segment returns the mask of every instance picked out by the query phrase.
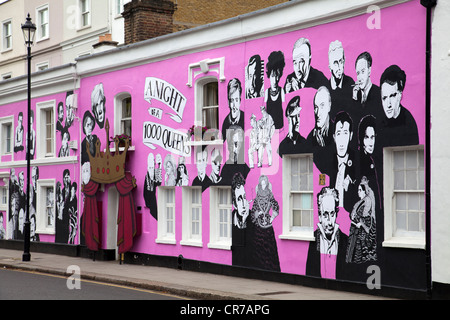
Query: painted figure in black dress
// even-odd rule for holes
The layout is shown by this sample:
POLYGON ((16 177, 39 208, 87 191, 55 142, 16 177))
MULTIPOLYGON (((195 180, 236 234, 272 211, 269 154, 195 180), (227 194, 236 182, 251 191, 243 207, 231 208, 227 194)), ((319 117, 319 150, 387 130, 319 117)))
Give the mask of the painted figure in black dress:
POLYGON ((266 74, 270 81, 270 87, 266 90, 265 94, 266 112, 271 116, 273 120, 275 125, 275 129, 279 129, 283 127, 283 105, 285 98, 285 93, 283 88, 279 86, 280 79, 283 74, 283 70, 285 66, 285 62, 284 55, 281 51, 274 51, 269 55, 268 60, 266 67, 266 74))

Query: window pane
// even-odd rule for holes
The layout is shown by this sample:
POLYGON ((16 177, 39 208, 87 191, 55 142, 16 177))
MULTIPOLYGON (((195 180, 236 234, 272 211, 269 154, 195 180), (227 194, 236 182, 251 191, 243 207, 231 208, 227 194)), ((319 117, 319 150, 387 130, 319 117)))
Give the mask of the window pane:
POLYGON ((394 189, 397 190, 405 190, 405 186, 404 177, 405 172, 403 171, 394 171, 394 189))
POLYGON ((419 213, 417 212, 410 212, 408 215, 408 231, 422 231, 420 230, 419 221, 419 213))
POLYGON ((404 153, 402 152, 394 152, 394 170, 404 169, 404 153))
POLYGON ((404 212, 397 212, 396 215, 396 226, 397 230, 407 230, 406 223, 406 213, 404 212))
POLYGON ((311 215, 311 211, 304 210, 306 211, 302 211, 302 226, 307 227, 311 227, 312 225, 311 215))
POLYGON ((202 121, 203 125, 207 127, 209 129, 218 129, 218 108, 209 108, 207 109, 203 109, 202 112, 202 121))
POLYGON ((406 175, 406 190, 417 190, 418 188, 417 175, 416 171, 408 171, 406 175))
POLYGON ((399 210, 407 210, 407 208, 406 195, 404 194, 398 193, 395 195, 396 205, 396 209, 399 210))
POLYGON ((302 208, 305 209, 312 209, 312 194, 306 194, 302 195, 302 208))
POLYGON ((203 91, 204 97, 203 106, 217 106, 218 104, 218 82, 209 82, 203 86, 203 91))
POLYGON ((300 210, 293 210, 293 226, 297 226, 298 227, 302 226, 302 220, 301 215, 302 217, 302 211, 300 210))
POLYGON ((301 209, 302 207, 302 195, 300 194, 293 194, 293 208, 297 209, 301 209))
POLYGON ((417 160, 417 151, 413 150, 409 150, 405 152, 406 164, 406 168, 409 169, 416 169, 418 165, 417 160))

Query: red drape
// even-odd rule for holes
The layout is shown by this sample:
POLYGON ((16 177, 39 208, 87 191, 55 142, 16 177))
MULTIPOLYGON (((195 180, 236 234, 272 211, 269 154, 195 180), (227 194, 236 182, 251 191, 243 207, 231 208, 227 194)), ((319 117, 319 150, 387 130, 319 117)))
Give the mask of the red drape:
POLYGON ((118 223, 117 243, 119 250, 119 254, 129 251, 133 244, 133 238, 136 234, 137 229, 136 226, 136 216, 134 199, 132 195, 132 191, 135 186, 134 179, 130 173, 126 171, 125 177, 115 184, 120 196, 119 201, 118 216, 117 225, 118 223))
POLYGON ((82 231, 86 241, 86 245, 89 249, 94 251, 98 251, 100 241, 99 236, 99 220, 97 204, 96 193, 98 189, 99 185, 91 180, 90 180, 88 184, 83 186, 83 192, 85 196, 83 211, 83 220, 82 231))

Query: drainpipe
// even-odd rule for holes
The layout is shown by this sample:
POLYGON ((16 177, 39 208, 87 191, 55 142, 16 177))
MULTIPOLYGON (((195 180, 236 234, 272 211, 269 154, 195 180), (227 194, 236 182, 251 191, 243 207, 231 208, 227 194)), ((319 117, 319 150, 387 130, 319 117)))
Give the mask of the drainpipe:
POLYGON ((420 2, 426 9, 426 65, 425 112, 425 193, 425 215, 426 259, 427 295, 428 299, 432 299, 432 286, 431 253, 431 174, 431 141, 430 137, 431 133, 431 45, 432 17, 432 9, 437 5, 437 0, 421 0, 420 2))

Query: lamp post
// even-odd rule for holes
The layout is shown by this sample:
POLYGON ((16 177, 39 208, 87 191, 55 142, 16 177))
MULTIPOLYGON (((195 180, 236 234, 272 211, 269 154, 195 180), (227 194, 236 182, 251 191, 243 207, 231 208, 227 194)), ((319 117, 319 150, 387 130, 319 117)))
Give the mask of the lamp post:
POLYGON ((30 139, 31 131, 30 124, 31 102, 31 46, 33 45, 36 28, 35 24, 31 23, 31 18, 29 12, 25 23, 21 25, 27 50, 28 70, 28 111, 27 117, 28 121, 27 126, 28 126, 27 133, 27 180, 26 203, 26 212, 24 226, 24 251, 22 259, 24 261, 30 261, 31 257, 30 252, 30 219, 29 215, 30 211, 30 155, 30 139))

